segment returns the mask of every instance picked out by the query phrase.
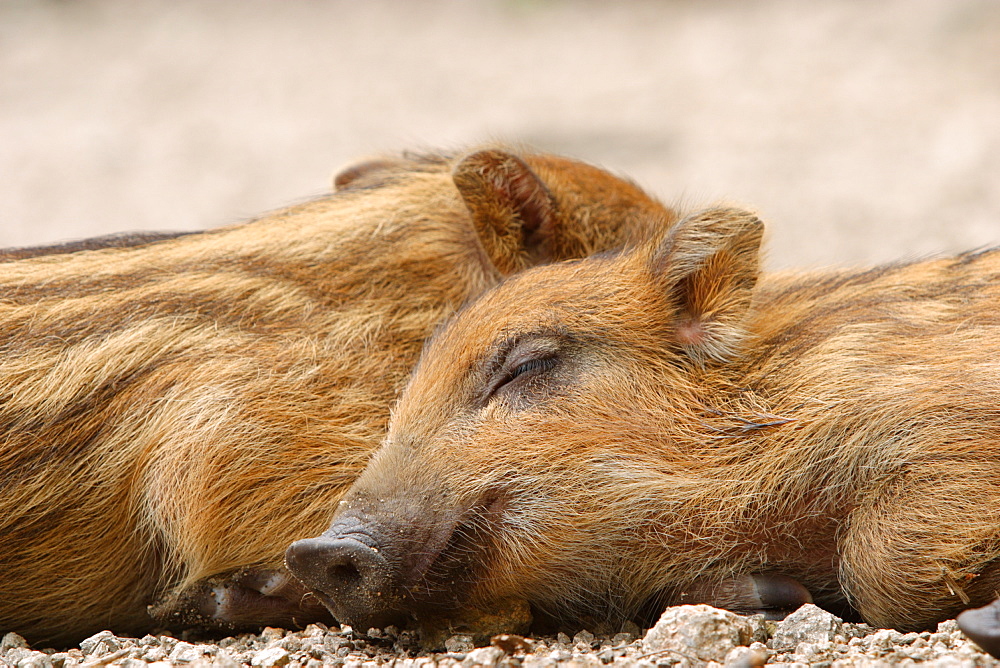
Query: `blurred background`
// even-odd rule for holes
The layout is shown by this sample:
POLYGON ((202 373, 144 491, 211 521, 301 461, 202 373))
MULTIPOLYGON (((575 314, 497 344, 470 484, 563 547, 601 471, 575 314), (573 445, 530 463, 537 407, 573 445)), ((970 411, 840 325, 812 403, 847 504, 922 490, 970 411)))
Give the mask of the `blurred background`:
POLYGON ((993 0, 761 1, 371 0, 366 2, 326 0, 0 0, 0 246, 33 245, 118 231, 194 229, 227 224, 327 191, 335 169, 361 156, 410 148, 458 148, 484 140, 507 139, 588 160, 631 177, 668 203, 694 208, 722 200, 755 207, 769 225, 769 267, 860 264, 1000 243, 1000 3, 993 0))

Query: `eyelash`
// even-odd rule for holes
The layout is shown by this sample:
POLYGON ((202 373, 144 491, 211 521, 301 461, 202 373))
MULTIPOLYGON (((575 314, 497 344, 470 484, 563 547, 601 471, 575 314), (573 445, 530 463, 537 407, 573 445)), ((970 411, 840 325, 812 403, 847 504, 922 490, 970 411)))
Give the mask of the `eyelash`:
POLYGON ((531 359, 519 365, 510 375, 506 382, 510 382, 521 375, 537 369, 548 370, 555 366, 556 360, 555 356, 542 358, 531 359))

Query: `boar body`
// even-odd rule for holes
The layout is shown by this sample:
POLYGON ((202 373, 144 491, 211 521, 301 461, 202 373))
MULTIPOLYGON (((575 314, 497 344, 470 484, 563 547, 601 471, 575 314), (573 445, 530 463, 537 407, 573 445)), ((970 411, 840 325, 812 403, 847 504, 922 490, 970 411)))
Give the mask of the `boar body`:
POLYGON ((138 635, 162 624, 235 628, 330 619, 282 567, 282 555, 290 541, 318 533, 381 439, 392 403, 429 333, 453 310, 501 278, 535 263, 582 255, 622 243, 654 212, 666 210, 635 187, 599 169, 561 158, 485 149, 459 157, 390 158, 357 165, 338 176, 336 193, 245 224, 195 234, 112 237, 45 249, 19 249, 0 256, 0 629, 21 633, 34 642, 69 643, 104 628, 138 635))
POLYGON ((758 251, 762 227, 753 214, 722 208, 689 217, 662 238, 626 251, 540 267, 510 278, 461 312, 429 344, 393 414, 387 439, 343 501, 330 529, 315 543, 289 549, 288 564, 340 618, 358 623, 482 606, 509 597, 528 599, 536 609, 563 621, 639 619, 680 601, 691 584, 757 573, 782 573, 801 583, 827 608, 857 612, 871 625, 920 630, 996 597, 1000 574, 1000 249, 856 271, 759 276, 758 251))

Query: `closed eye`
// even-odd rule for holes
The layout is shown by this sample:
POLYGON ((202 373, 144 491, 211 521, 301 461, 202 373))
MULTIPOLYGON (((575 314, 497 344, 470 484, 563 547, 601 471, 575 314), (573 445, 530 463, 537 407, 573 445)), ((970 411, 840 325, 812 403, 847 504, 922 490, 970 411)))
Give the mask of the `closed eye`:
POLYGON ((555 366, 556 361, 556 357, 548 357, 544 358, 532 359, 522 363, 514 369, 505 382, 509 382, 522 375, 537 370, 546 371, 555 366))
POLYGON ((509 367, 509 371, 502 370, 496 376, 488 393, 487 399, 491 398, 498 393, 511 387, 518 379, 527 378, 541 374, 555 367, 558 362, 558 357, 552 352, 543 357, 532 357, 509 367))

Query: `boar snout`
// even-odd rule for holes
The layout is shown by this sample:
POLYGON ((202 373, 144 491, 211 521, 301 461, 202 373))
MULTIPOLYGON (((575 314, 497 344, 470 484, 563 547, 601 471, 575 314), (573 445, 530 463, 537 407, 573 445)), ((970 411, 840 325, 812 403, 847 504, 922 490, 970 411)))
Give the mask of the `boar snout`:
POLYGON ((395 588, 395 570, 380 551, 378 541, 367 536, 344 534, 332 529, 318 537, 296 541, 287 549, 285 558, 288 569, 314 592, 339 621, 365 628, 372 626, 381 627, 396 621, 395 616, 386 606, 395 588))
POLYGON ((422 592, 447 571, 450 577, 451 559, 441 557, 450 551, 456 530, 465 514, 455 509, 442 509, 437 512, 409 503, 402 503, 393 511, 366 512, 354 509, 335 519, 329 529, 319 537, 296 541, 287 548, 285 560, 288 570, 311 589, 338 621, 363 629, 403 623, 404 612, 414 615, 421 607, 422 592))
MULTIPOLYGON (((456 494, 452 491, 429 484, 410 494, 371 495, 363 486, 368 483, 362 479, 345 499, 328 530, 318 537, 296 541, 286 550, 286 568, 310 589, 337 620, 360 629, 404 624, 454 611, 468 602, 470 574, 484 557, 484 550, 476 542, 486 540, 508 506, 509 495, 497 489, 478 489, 468 494, 456 494)), ((405 462, 396 460, 392 464, 405 466, 405 462)))

